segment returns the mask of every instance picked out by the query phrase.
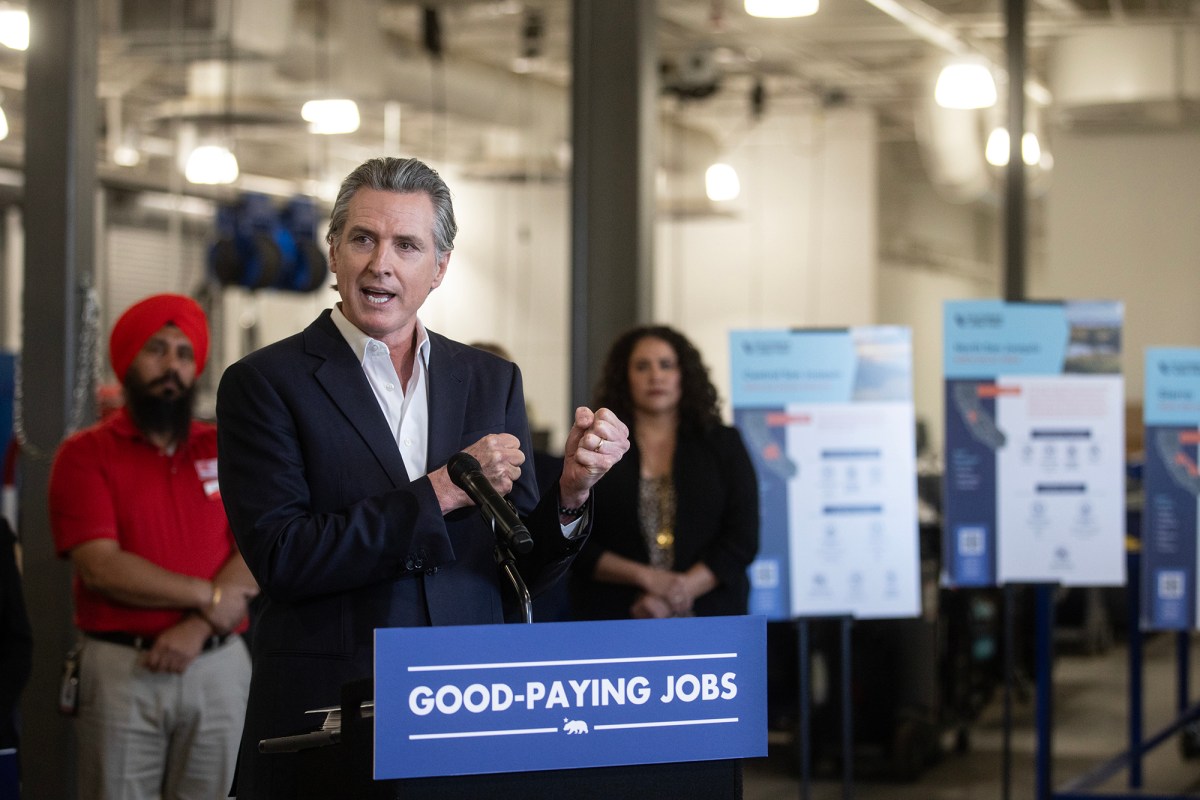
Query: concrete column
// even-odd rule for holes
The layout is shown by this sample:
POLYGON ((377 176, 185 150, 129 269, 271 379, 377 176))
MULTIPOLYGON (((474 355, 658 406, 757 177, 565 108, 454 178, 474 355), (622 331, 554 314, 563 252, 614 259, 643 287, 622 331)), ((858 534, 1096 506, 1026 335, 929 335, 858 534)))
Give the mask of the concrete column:
POLYGON ((599 374, 602 359, 615 336, 632 325, 648 320, 653 307, 650 289, 653 247, 657 123, 656 102, 658 90, 656 27, 656 2, 649 0, 627 3, 608 0, 573 0, 572 43, 573 48, 571 233, 572 241, 571 397, 573 405, 589 404, 592 387, 599 374))
POLYGON ((26 441, 20 461, 20 529, 25 555, 25 590, 35 637, 33 676, 23 701, 22 777, 29 796, 54 800, 74 796, 74 762, 68 721, 55 712, 62 658, 72 641, 70 568, 55 556, 49 526, 46 493, 52 457, 79 407, 90 408, 88 375, 80 374, 77 344, 84 332, 85 293, 93 274, 97 99, 97 4, 90 0, 29 0, 31 40, 27 58, 27 81, 24 208, 25 240, 22 343, 23 419, 26 441))

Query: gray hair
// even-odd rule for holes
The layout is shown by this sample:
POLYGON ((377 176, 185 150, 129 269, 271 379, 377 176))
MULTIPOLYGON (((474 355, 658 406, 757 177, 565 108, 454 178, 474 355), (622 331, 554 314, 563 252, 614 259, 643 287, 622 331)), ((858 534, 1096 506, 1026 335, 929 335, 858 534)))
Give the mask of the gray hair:
POLYGON ((416 158, 377 157, 364 162, 347 176, 342 183, 332 209, 326 240, 332 246, 345 226, 352 197, 361 188, 399 193, 425 193, 433 203, 435 216, 433 233, 436 252, 438 259, 452 250, 457 227, 449 188, 436 171, 416 158))

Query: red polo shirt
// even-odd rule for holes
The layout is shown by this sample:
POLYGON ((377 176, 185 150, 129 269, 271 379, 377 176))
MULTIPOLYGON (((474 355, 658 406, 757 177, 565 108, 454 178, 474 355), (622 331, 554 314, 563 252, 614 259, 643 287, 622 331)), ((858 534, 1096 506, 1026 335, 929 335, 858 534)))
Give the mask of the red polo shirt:
MULTIPOLYGON (((211 580, 233 552, 234 544, 221 500, 217 479, 217 430, 210 424, 193 421, 187 441, 167 456, 143 437, 123 408, 105 420, 66 439, 56 455, 49 486, 50 517, 57 551, 61 558, 80 543, 103 538, 116 540, 122 548, 170 571, 211 580)), ((75 623, 83 631, 119 631, 148 636, 157 635, 180 620, 187 610, 139 608, 117 604, 84 587, 77 574, 74 579, 75 623)))

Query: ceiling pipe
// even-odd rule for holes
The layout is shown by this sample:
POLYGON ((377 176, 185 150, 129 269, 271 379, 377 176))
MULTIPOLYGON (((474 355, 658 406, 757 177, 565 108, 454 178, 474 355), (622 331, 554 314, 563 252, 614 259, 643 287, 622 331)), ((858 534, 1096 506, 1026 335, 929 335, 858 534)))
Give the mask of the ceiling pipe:
MULTIPOLYGON (((971 52, 979 53, 1000 69, 1006 62, 1006 53, 1000 49, 985 43, 976 41, 959 33, 949 17, 921 0, 866 0, 873 6, 907 27, 922 39, 954 55, 960 55, 971 52)), ((1032 100, 1042 105, 1049 105, 1052 99, 1049 90, 1041 82, 1028 77, 1024 82, 1026 95, 1032 100)), ((1060 5, 1069 0, 1059 0, 1060 5)))
MULTIPOLYGON (((476 143, 463 142, 477 151, 479 162, 463 165, 512 177, 524 166, 543 176, 565 176, 569 143, 570 88, 555 80, 466 59, 449 49, 434 60, 424 48, 412 15, 399 15, 373 0, 343 0, 329 4, 326 26, 317 31, 320 20, 290 14, 287 49, 272 60, 274 70, 260 59, 238 60, 225 68, 235 72, 233 97, 218 103, 197 85, 195 67, 187 69, 188 95, 162 102, 138 122, 146 137, 167 133, 160 124, 182 119, 201 124, 234 122, 245 127, 300 126, 299 108, 316 91, 350 97, 359 103, 368 131, 378 128, 380 145, 399 149, 400 132, 393 119, 400 108, 405 122, 420 122, 420 115, 433 114, 450 141, 483 123, 493 132, 476 143), (471 125, 456 126, 455 120, 469 120, 471 125), (498 141, 505 145, 499 152, 491 144, 498 141), (378 25, 362 24, 378 16, 378 25)), ((677 119, 664 111, 660 121, 663 141, 671 141, 673 161, 661 164, 667 172, 694 172, 699 175, 720 156, 721 146, 715 134, 677 119)), ((338 157, 358 157, 348 141, 337 153, 338 157)), ((414 138, 405 135, 404 144, 412 148, 414 138)))
MULTIPOLYGON (((570 88, 529 74, 521 74, 455 56, 451 51, 434 61, 422 49, 416 40, 403 39, 404 47, 370 40, 359 50, 380 47, 369 82, 356 84, 366 89, 354 95, 364 109, 369 103, 398 103, 424 112, 445 114, 451 127, 455 118, 522 131, 529 147, 553 161, 570 142, 570 88)), ((701 128, 684 124, 667 114, 660 117, 661 138, 673 142, 673 151, 687 154, 687 158, 662 165, 669 170, 702 171, 717 160, 722 150, 716 136, 701 128)), ((295 29, 282 77, 292 82, 298 92, 310 84, 314 52, 328 44, 317 41, 310 30, 295 29)), ((388 31, 394 37, 399 38, 399 31, 388 31)))

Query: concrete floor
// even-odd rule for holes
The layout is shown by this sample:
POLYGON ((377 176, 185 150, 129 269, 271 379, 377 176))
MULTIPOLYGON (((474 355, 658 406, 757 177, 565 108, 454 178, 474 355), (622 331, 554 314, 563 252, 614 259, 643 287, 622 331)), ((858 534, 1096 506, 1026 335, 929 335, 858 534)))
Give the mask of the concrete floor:
MULTIPOLYGON (((1014 693, 1008 799, 1003 790, 1003 688, 969 729, 969 744, 965 752, 954 752, 952 734, 948 734, 944 755, 914 782, 900 783, 874 776, 867 756, 855 760, 856 779, 848 788, 839 776, 827 774, 809 780, 807 799, 824 800, 853 797, 862 800, 999 800, 1036 797, 1035 760, 1036 735, 1033 698, 1014 693)), ((1052 781, 1056 793, 1061 793, 1067 785, 1123 751, 1128 745, 1128 651, 1124 642, 1118 642, 1102 655, 1059 654, 1055 659, 1054 690, 1055 717, 1052 781)), ((1185 758, 1181 753, 1180 736, 1176 733, 1144 758, 1142 794, 1130 789, 1126 769, 1087 791, 1091 795, 1109 797, 1166 796, 1200 797, 1200 758, 1185 758)), ((1153 736, 1173 720, 1176 691, 1176 635, 1159 633, 1144 640, 1144 737, 1153 736)), ((745 800, 804 799, 793 746, 787 733, 773 735, 769 756, 745 763, 745 800)), ((1192 664, 1200 663, 1200 647, 1193 636, 1189 653, 1192 664)))

